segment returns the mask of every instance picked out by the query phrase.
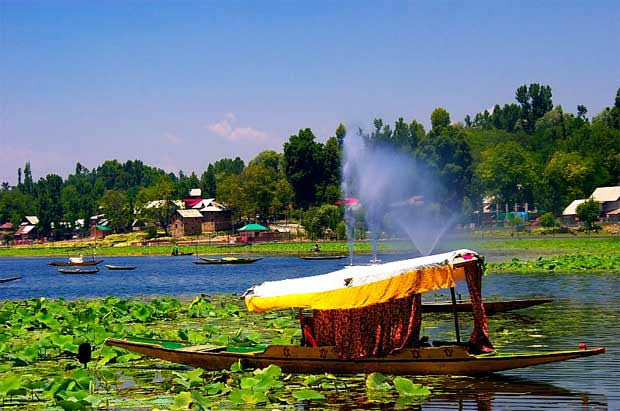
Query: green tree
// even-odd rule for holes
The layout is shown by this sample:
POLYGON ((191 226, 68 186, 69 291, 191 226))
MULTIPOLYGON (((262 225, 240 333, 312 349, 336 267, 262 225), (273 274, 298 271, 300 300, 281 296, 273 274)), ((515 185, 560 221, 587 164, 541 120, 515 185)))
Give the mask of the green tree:
POLYGON ((339 148, 343 148, 342 147, 346 133, 346 128, 344 124, 340 123, 337 128, 335 132, 335 136, 338 142, 339 148))
POLYGON ((535 130, 536 121, 553 108, 552 95, 551 87, 547 85, 541 85, 537 83, 533 83, 528 86, 524 85, 520 86, 516 92, 516 100, 521 106, 521 115, 520 117, 523 122, 524 128, 530 134, 534 132, 535 130))
POLYGON ((543 181, 546 188, 544 198, 537 202, 542 206, 544 204, 545 208, 557 213, 561 212, 565 206, 576 198, 583 198, 594 190, 600 181, 597 175, 598 170, 595 163, 589 158, 584 158, 581 154, 574 152, 569 154, 558 150, 547 163, 544 170, 543 181))
POLYGON ((215 170, 214 166, 211 164, 209 164, 207 170, 201 175, 200 186, 202 193, 203 197, 210 198, 215 198, 217 189, 215 170))
POLYGON ((583 225, 585 229, 589 231, 594 228, 595 224, 598 220, 600 211, 600 205, 592 199, 590 199, 582 203, 577 206, 576 211, 577 216, 583 225))
POLYGON ((60 229, 63 218, 63 214, 61 195, 63 185, 63 181, 61 177, 54 174, 49 174, 46 178, 42 178, 35 184, 36 212, 40 222, 41 234, 48 235, 52 234, 55 237, 60 234, 60 229))
POLYGON ((108 221, 109 226, 115 233, 124 232, 130 227, 134 217, 133 208, 125 191, 119 190, 107 190, 100 201, 100 206, 108 221))
POLYGON ((284 167, 287 178, 293 188, 295 195, 295 201, 298 207, 306 208, 317 202, 317 187, 322 185, 324 176, 323 161, 323 149, 322 144, 316 142, 311 129, 307 128, 302 130, 296 135, 292 135, 284 145, 284 167))
POLYGON ((337 236, 338 225, 343 219, 343 211, 341 208, 334 205, 325 204, 319 207, 312 207, 305 212, 302 219, 302 224, 311 239, 319 239, 328 234, 333 237, 337 236))
POLYGON ((556 226, 556 221, 552 213, 551 212, 547 212, 547 213, 542 214, 539 218, 540 225, 545 228, 552 228, 556 226))
POLYGON ((442 107, 438 107, 432 112, 431 116, 431 120, 432 128, 435 129, 441 127, 446 127, 450 125, 450 116, 448 112, 442 107))
POLYGON ((460 210, 462 206, 464 198, 469 195, 472 179, 472 159, 469 147, 465 140, 465 133, 457 127, 436 125, 428 134, 420 145, 417 153, 418 157, 425 162, 440 184, 436 190, 442 206, 454 210, 460 210))
POLYGON ((143 220, 158 225, 163 228, 166 234, 168 234, 168 227, 171 222, 177 207, 174 202, 175 198, 174 194, 175 190, 174 183, 167 178, 162 177, 157 183, 152 186, 141 189, 137 196, 136 203, 136 207, 138 211, 138 216, 143 220))
POLYGON ((478 164, 476 171, 483 185, 484 194, 497 197, 499 203, 522 203, 527 202, 532 204, 534 187, 537 181, 537 176, 540 172, 539 168, 531 155, 516 142, 506 142, 488 148, 482 152, 482 161, 478 164))

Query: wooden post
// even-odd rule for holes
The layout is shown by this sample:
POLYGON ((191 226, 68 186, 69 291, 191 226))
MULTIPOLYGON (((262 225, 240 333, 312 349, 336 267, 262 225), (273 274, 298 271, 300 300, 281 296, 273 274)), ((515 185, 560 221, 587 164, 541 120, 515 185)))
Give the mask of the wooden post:
POLYGON ((458 315, 456 305, 456 300, 455 289, 456 288, 452 287, 450 288, 451 294, 452 303, 454 319, 456 335, 457 343, 461 343, 460 337, 459 324, 458 319, 458 315))

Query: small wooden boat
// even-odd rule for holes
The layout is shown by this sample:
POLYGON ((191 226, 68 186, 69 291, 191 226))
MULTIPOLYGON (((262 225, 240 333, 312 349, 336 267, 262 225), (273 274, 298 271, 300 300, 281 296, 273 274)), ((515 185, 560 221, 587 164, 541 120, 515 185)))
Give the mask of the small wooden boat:
POLYGON ((250 347, 215 347, 202 345, 194 346, 182 342, 136 338, 108 338, 104 343, 145 355, 206 370, 215 370, 228 369, 234 362, 241 361, 244 367, 264 368, 271 364, 281 367, 284 372, 309 374, 328 373, 350 374, 378 372, 397 375, 448 375, 473 376, 590 356, 604 353, 606 348, 584 349, 548 352, 498 353, 475 355, 469 354, 466 347, 454 345, 450 346, 416 348, 407 348, 397 354, 381 357, 368 357, 352 361, 340 359, 332 347, 304 347, 289 345, 277 345, 250 347))
POLYGON ((136 266, 126 266, 108 265, 103 265, 109 270, 133 270, 137 268, 136 266))
POLYGON ((194 252, 180 252, 177 254, 171 254, 171 256, 190 256, 194 254, 194 252))
POLYGON ((54 262, 47 263, 51 266, 63 267, 68 266, 95 266, 103 262, 103 260, 94 260, 92 261, 78 261, 58 262, 54 261, 54 262))
MULTIPOLYGON (((487 315, 492 315, 497 313, 521 309, 551 302, 554 299, 548 298, 535 298, 533 299, 523 299, 485 302, 483 303, 487 315)), ((446 301, 442 301, 440 302, 424 302, 422 305, 422 313, 453 313, 455 308, 457 312, 472 312, 473 308, 471 301, 457 301, 453 308, 452 302, 446 301)))
POLYGON ((21 276, 15 276, 17 277, 12 277, 0 279, 0 283, 5 283, 14 281, 18 280, 22 278, 21 276))
POLYGON ((263 258, 246 258, 230 257, 226 257, 218 259, 214 259, 202 257, 201 256, 199 261, 194 261, 195 264, 248 264, 253 263, 262 259, 263 258))
POLYGON ((82 269, 78 268, 74 269, 59 269, 58 272, 62 274, 95 274, 99 272, 99 270, 97 267, 94 269, 82 269))
POLYGON ((308 260, 335 260, 342 259, 346 258, 346 256, 338 255, 334 256, 326 255, 316 255, 314 256, 300 256, 301 259, 308 260))

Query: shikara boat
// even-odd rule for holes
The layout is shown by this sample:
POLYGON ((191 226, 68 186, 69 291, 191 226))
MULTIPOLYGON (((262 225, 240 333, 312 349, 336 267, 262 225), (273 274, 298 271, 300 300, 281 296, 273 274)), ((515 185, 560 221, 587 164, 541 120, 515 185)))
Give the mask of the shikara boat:
MULTIPOLYGON (((550 298, 535 298, 533 299, 523 299, 483 302, 485 310, 487 315, 492 315, 496 313, 504 312, 531 307, 537 305, 544 304, 554 301, 550 298)), ((441 301, 437 302, 422 302, 422 313, 452 313, 455 308, 457 312, 473 312, 473 307, 471 301, 459 301, 454 305, 449 301, 441 301)))
POLYGON ((182 342, 125 337, 107 339, 105 343, 138 353, 209 370, 224 369, 239 360, 247 367, 263 367, 274 364, 291 373, 320 373, 327 372, 340 374, 380 372, 390 374, 429 375, 478 375, 601 354, 605 352, 605 348, 587 349, 584 343, 577 350, 530 352, 500 352, 493 347, 489 337, 487 319, 481 296, 483 258, 471 250, 458 250, 449 253, 367 266, 350 266, 324 275, 267 282, 250 288, 243 295, 247 309, 256 312, 278 309, 299 308, 302 336, 301 345, 266 345, 250 347, 217 347, 205 345, 191 346, 182 342), (422 314, 421 293, 449 287, 451 292, 456 342, 429 341, 428 337, 420 337, 422 314), (473 314, 473 331, 468 342, 461 342, 457 305, 454 287, 459 280, 467 281, 473 314), (313 317, 307 317, 303 310, 313 310, 313 317))
POLYGON ((59 262, 55 261, 47 263, 51 266, 56 266, 60 267, 69 266, 95 266, 103 262, 103 260, 96 260, 86 261, 80 258, 70 258, 69 261, 65 262, 59 262))
POLYGON ((58 272, 62 274, 95 274, 99 272, 99 270, 96 266, 95 269, 82 269, 78 268, 74 269, 59 269, 58 272))
POLYGON ((349 374, 379 372, 387 374, 410 375, 478 375, 596 355, 606 352, 604 348, 571 350, 539 353, 533 352, 502 354, 496 353, 476 355, 469 354, 465 346, 428 347, 416 349, 412 348, 405 349, 397 354, 381 357, 370 357, 354 360, 346 360, 340 359, 333 347, 303 347, 291 345, 276 345, 253 347, 229 347, 191 346, 182 342, 133 338, 116 339, 108 337, 106 344, 175 363, 184 364, 207 370, 216 370, 227 369, 234 363, 240 360, 244 367, 264 368, 271 364, 279 366, 286 373, 327 373, 349 374))
POLYGON ((0 283, 5 283, 14 281, 18 280, 22 278, 21 276, 18 276, 14 277, 4 278, 0 279, 0 283))
POLYGON ((108 265, 103 265, 109 270, 133 270, 137 268, 136 266, 126 266, 108 265))
POLYGON ((313 256, 300 256, 301 259, 308 260, 334 260, 343 259, 347 257, 345 256, 339 255, 335 256, 325 255, 315 255, 313 256))
POLYGON ((194 261, 195 264, 248 264, 253 263, 262 259, 263 258, 246 258, 230 257, 226 257, 218 259, 214 259, 202 257, 201 256, 199 261, 194 261))

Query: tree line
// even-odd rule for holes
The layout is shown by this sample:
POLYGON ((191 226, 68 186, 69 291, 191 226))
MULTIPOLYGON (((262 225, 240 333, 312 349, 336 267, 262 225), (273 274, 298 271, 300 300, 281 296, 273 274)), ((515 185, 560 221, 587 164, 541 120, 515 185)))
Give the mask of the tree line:
POLYGON ((558 214, 574 199, 587 197, 596 187, 620 184, 620 88, 609 106, 589 120, 586 107, 580 104, 574 114, 553 103, 551 86, 534 83, 519 87, 515 93, 515 101, 465 117, 463 122, 452 122, 449 112, 440 107, 431 113, 431 129, 427 131, 418 120, 405 121, 401 116, 392 126, 380 118, 374 119, 371 131, 347 130, 342 123, 324 144, 318 141, 310 128, 301 129, 284 143, 282 152, 265 150, 246 164, 239 157, 222 159, 210 164, 201 174, 169 173, 136 160, 122 163, 112 159, 90 170, 77 162, 75 171, 65 179, 53 173, 34 181, 29 163, 18 170, 18 184, 12 188, 6 181, 0 189, 0 223, 9 221, 16 225, 27 215, 39 216, 41 234, 58 237, 77 228, 76 221, 105 213, 114 231, 123 232, 130 228, 138 210, 141 218, 166 226, 174 210, 169 207, 145 209, 145 205, 154 200, 169 201, 186 197, 192 188, 201 188, 204 197, 213 197, 233 208, 236 221, 266 221, 287 218, 301 219, 313 235, 321 236, 328 227, 333 232, 342 231, 342 210, 333 204, 342 197, 340 184, 343 141, 347 132, 359 132, 369 144, 387 144, 401 150, 425 165, 441 184, 441 201, 462 212, 464 222, 480 209, 483 197, 492 197, 497 204, 528 203, 540 211, 558 214))

